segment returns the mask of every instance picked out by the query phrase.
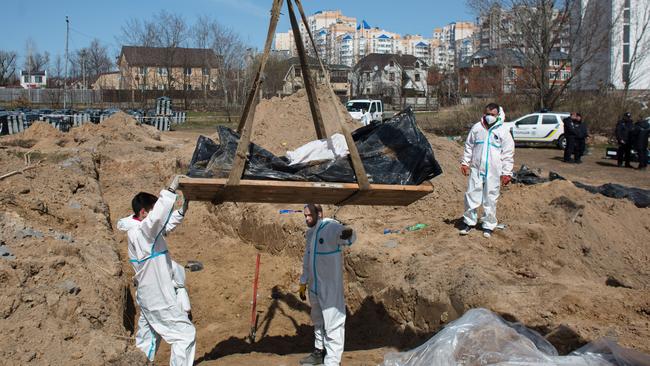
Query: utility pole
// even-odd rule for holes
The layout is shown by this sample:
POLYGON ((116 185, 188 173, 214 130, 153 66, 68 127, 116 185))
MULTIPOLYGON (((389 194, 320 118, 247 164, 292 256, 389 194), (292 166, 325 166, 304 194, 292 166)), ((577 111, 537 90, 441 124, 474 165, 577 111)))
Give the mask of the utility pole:
POLYGON ((66 18, 66 33, 65 54, 65 66, 64 87, 64 104, 63 108, 66 109, 67 107, 67 90, 68 68, 68 50, 69 28, 69 20, 67 15, 66 18))
POLYGON ((80 54, 81 58, 81 61, 82 83, 84 91, 82 93, 82 104, 85 103, 85 90, 87 89, 86 82, 86 72, 85 68, 86 58, 86 50, 82 49, 80 54))

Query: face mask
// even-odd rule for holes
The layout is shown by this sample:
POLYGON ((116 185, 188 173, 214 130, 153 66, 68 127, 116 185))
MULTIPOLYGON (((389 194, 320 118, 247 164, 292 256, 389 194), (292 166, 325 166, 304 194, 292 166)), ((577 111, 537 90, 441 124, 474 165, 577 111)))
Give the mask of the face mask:
POLYGON ((486 115, 484 118, 486 124, 490 125, 494 124, 497 120, 497 117, 490 115, 486 115))

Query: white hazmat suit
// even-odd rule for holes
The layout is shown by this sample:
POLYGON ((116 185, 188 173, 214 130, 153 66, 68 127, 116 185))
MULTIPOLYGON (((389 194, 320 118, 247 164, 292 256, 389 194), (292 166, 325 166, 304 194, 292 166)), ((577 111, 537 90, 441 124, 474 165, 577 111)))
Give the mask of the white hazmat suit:
POLYGON ((172 262, 164 236, 182 222, 184 216, 173 210, 176 194, 163 190, 154 206, 145 218, 140 221, 135 215, 119 219, 117 226, 119 230, 126 231, 128 236, 128 254, 135 271, 136 289, 136 302, 141 308, 136 337, 136 346, 144 352, 149 360, 153 361, 161 338, 171 345, 170 366, 191 366, 194 361, 196 332, 187 314, 179 305, 176 288, 183 280, 175 281, 172 262))
POLYGON ((489 127, 484 121, 477 122, 469 132, 465 145, 463 158, 461 164, 470 167, 470 171, 468 188, 465 194, 465 211, 463 217, 466 224, 470 226, 474 226, 478 223, 477 210, 482 203, 483 208, 482 227, 489 230, 493 230, 497 227, 496 206, 500 191, 500 176, 511 176, 514 162, 514 142, 509 130, 503 123, 505 116, 503 110, 499 107, 499 115, 496 122, 489 127))
POLYGON ((336 220, 324 218, 319 220, 313 227, 309 228, 306 234, 306 247, 303 259, 303 272, 299 283, 308 284, 312 321, 314 326, 315 342, 315 348, 327 351, 324 362, 324 366, 339 366, 344 348, 346 312, 343 283, 343 262, 342 247, 351 245, 357 238, 354 232, 351 238, 345 240, 340 238, 344 226, 336 220))

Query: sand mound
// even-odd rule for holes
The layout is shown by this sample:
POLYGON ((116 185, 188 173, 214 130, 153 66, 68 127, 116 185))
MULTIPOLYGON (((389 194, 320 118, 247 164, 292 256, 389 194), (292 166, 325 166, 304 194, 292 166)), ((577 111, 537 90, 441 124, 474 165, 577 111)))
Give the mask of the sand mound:
POLYGON ((161 141, 161 136, 160 131, 151 126, 139 124, 134 118, 123 112, 117 112, 99 124, 85 124, 77 128, 73 128, 70 132, 76 142, 83 143, 96 139, 102 139, 112 143, 119 142, 144 142, 161 141))
MULTIPOLYGON (((317 138, 314 127, 306 91, 302 89, 297 92, 284 98, 277 97, 262 100, 257 106, 255 116, 255 123, 252 136, 252 141, 277 155, 284 155, 287 150, 291 150, 317 138)), ((342 104, 332 105, 327 89, 323 85, 317 89, 318 98, 324 125, 328 135, 339 132, 340 130, 336 108, 340 108, 345 118, 344 122, 350 131, 362 126, 350 117, 342 104)))
POLYGON ((48 150, 57 149, 65 145, 68 141, 68 137, 57 129, 49 124, 41 121, 33 123, 28 129, 21 133, 2 137, 0 144, 7 146, 15 146, 35 150, 48 150))
POLYGON ((41 122, 39 121, 34 123, 27 129, 23 132, 22 137, 28 139, 52 139, 63 138, 64 134, 54 127, 46 122, 41 122))

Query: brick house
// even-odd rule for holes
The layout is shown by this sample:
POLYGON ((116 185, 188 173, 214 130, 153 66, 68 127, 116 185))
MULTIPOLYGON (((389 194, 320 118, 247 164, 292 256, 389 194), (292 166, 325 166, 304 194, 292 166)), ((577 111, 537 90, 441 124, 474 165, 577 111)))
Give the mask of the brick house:
POLYGON ((427 84, 428 64, 423 60, 412 55, 384 54, 373 53, 362 58, 354 67, 351 80, 352 96, 357 97, 361 96, 384 97, 427 97, 427 84))
POLYGON ((104 90, 111 89, 109 90, 119 89, 120 85, 120 77, 121 73, 118 71, 114 71, 112 72, 107 72, 99 74, 96 79, 91 85, 91 88, 95 90, 104 90))
MULTIPOLYGON (((489 50, 483 49, 460 61, 458 69, 459 75, 459 88, 461 95, 478 97, 514 93, 528 89, 530 85, 526 78, 524 57, 520 52, 509 49, 489 50)), ((558 51, 553 51, 550 55, 549 65, 547 65, 549 87, 554 84, 558 86, 566 82, 571 76, 571 67, 568 54, 558 51)))
POLYGON ((119 89, 157 90, 210 90, 215 89, 219 70, 220 59, 211 49, 143 47, 131 46, 123 46, 118 60, 119 74, 119 89))
MULTIPOLYGON (((333 88, 337 96, 342 99, 349 98, 349 93, 350 87, 349 81, 350 67, 343 65, 325 65, 326 73, 333 88)), ((283 81, 282 95, 287 95, 291 94, 304 87, 304 82, 302 76, 302 68, 298 57, 293 57, 284 61, 286 72, 283 81)), ((308 67, 311 73, 312 79, 319 83, 323 83, 326 76, 320 69, 320 65, 315 58, 308 57, 308 67)))

